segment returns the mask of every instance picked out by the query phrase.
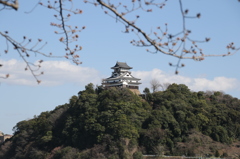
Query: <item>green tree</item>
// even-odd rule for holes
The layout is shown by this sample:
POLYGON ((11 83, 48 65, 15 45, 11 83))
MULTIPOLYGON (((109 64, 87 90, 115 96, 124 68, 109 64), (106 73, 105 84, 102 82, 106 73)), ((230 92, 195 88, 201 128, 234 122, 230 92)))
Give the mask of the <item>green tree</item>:
POLYGON ((198 152, 202 153, 216 155, 204 148, 211 147, 215 147, 216 141, 226 145, 239 140, 240 128, 239 112, 234 104, 240 101, 228 96, 227 99, 219 93, 212 94, 202 93, 190 92, 186 86, 174 84, 170 86, 168 90, 159 92, 148 93, 152 95, 150 101, 144 100, 127 89, 117 88, 110 88, 99 91, 94 90, 94 85, 88 84, 85 90, 79 92, 79 96, 72 96, 67 104, 57 106, 54 110, 47 112, 43 112, 32 119, 19 122, 14 128, 14 136, 1 145, 0 150, 0 158, 48 158, 51 156, 54 158, 84 158, 88 159, 93 158, 141 158, 141 153, 153 154, 186 155, 193 155, 198 152), (215 100, 209 100, 210 97, 215 100))

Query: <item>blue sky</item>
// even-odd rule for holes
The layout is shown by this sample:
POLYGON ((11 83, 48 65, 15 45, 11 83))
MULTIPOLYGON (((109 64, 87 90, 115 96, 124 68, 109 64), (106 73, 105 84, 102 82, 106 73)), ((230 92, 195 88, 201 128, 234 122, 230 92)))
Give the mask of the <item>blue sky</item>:
MULTIPOLYGON (((82 65, 77 66, 68 61, 63 58, 44 58, 40 56, 33 56, 29 59, 34 62, 43 58, 44 62, 40 70, 45 72, 39 78, 42 82, 39 86, 32 76, 29 71, 24 71, 25 65, 14 50, 10 50, 8 54, 3 53, 6 47, 4 38, 0 37, 0 63, 5 64, 0 70, 0 75, 10 73, 9 79, 0 79, 0 131, 5 133, 12 134, 12 129, 18 121, 31 119, 34 115, 38 115, 42 112, 52 110, 57 106, 68 102, 69 98, 73 95, 77 95, 78 91, 83 90, 85 85, 91 82, 99 85, 102 79, 110 76, 112 71, 110 68, 118 61, 123 62, 127 62, 129 66, 133 67, 132 72, 133 76, 142 79, 141 91, 146 87, 150 87, 150 79, 156 79, 163 83, 181 83, 185 84, 193 91, 207 90, 214 91, 222 91, 235 97, 240 98, 240 76, 239 72, 240 64, 240 53, 227 57, 211 57, 199 62, 191 60, 185 60, 181 61, 187 66, 179 70, 179 75, 174 75, 175 69, 167 64, 170 62, 176 63, 177 59, 160 53, 154 54, 146 52, 146 48, 131 46, 130 41, 137 38, 135 34, 129 33, 130 34, 123 33, 124 29, 123 25, 112 18, 104 14, 104 10, 99 7, 77 1, 74 6, 83 10, 83 14, 72 16, 68 24, 81 26, 86 26, 85 30, 79 34, 80 37, 76 44, 83 46, 83 50, 79 54, 82 65)), ((205 37, 211 37, 211 42, 200 45, 206 54, 221 54, 227 52, 226 45, 233 41, 240 48, 240 3, 236 0, 213 0, 209 1, 205 0, 183 0, 184 9, 189 9, 190 14, 195 15, 200 12, 201 19, 187 19, 187 27, 192 30, 192 35, 194 39, 205 39, 205 37)), ((56 55, 61 55, 65 54, 64 47, 58 40, 60 36, 53 33, 57 29, 50 26, 50 22, 57 22, 53 16, 54 12, 45 8, 39 6, 27 15, 25 12, 30 11, 38 1, 26 1, 20 0, 20 7, 18 11, 8 10, 4 10, 0 11, 0 31, 8 30, 10 35, 20 42, 25 35, 35 41, 40 38, 49 43, 43 49, 44 52, 52 52, 56 55)), ((175 33, 181 30, 181 19, 178 1, 168 1, 164 9, 160 11, 154 7, 152 13, 145 14, 141 15, 137 23, 144 28, 147 33, 159 26, 164 27, 168 22, 169 31, 175 33)))

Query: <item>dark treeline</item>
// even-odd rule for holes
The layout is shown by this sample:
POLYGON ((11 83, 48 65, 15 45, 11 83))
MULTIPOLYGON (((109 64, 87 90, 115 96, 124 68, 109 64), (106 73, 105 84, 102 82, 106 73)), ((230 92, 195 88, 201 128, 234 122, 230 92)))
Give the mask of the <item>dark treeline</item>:
POLYGON ((229 95, 219 92, 191 92, 186 85, 180 84, 170 84, 166 90, 152 93, 146 88, 144 92, 143 98, 134 94, 128 89, 113 88, 105 89, 98 87, 95 88, 93 84, 88 84, 85 90, 79 92, 78 96, 72 96, 68 104, 61 105, 49 112, 43 112, 32 119, 19 122, 14 128, 14 136, 1 145, 0 154, 0 158, 13 159, 45 159, 57 159, 61 158, 66 159, 102 159, 106 158, 117 159, 139 159, 144 158, 142 154, 171 155, 179 155, 194 156, 198 155, 207 156, 222 156, 226 157, 231 155, 224 146, 228 146, 240 141, 240 100, 229 95))

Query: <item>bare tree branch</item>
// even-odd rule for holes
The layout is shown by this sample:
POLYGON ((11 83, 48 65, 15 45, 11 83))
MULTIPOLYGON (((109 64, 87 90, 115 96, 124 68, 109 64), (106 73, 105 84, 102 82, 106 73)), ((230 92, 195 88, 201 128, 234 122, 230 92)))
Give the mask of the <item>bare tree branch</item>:
MULTIPOLYGON (((31 39, 27 39, 24 35, 23 39, 24 40, 20 43, 11 38, 8 34, 8 32, 4 33, 0 32, 0 35, 6 39, 7 47, 7 48, 4 52, 7 54, 9 51, 9 46, 8 44, 9 42, 18 53, 22 59, 26 64, 25 71, 30 70, 31 73, 38 83, 40 83, 40 80, 36 77, 45 73, 41 72, 40 75, 38 72, 41 66, 41 64, 43 61, 44 60, 39 60, 38 64, 34 64, 28 61, 27 58, 28 58, 33 54, 38 54, 47 57, 49 57, 60 58, 64 56, 52 56, 52 53, 46 54, 40 51, 46 44, 46 43, 39 46, 39 45, 42 40, 43 39, 38 39, 38 41, 33 46, 29 48, 27 47, 32 41, 31 39), (26 41, 28 42, 25 42, 26 41)), ((9 73, 8 76, 9 78, 9 73)))
MULTIPOLYGON (((72 10, 73 6, 69 9, 65 8, 63 8, 63 2, 66 3, 66 2, 61 0, 57 1, 55 1, 51 5, 52 1, 48 1, 48 5, 44 5, 40 0, 37 5, 41 5, 49 9, 52 9, 58 13, 60 17, 59 22, 60 20, 61 24, 51 23, 51 26, 54 26, 61 29, 66 37, 62 37, 58 40, 66 46, 65 48, 66 54, 61 56, 53 56, 52 53, 47 54, 43 52, 41 52, 41 50, 47 43, 42 44, 42 39, 38 39, 36 43, 34 45, 32 39, 27 39, 26 36, 23 36, 23 41, 19 42, 15 40, 10 36, 9 36, 8 31, 4 32, 6 33, 0 32, 0 36, 4 37, 6 40, 6 44, 7 48, 3 51, 6 53, 10 52, 9 51, 9 47, 8 43, 10 43, 20 56, 25 63, 26 64, 25 71, 29 70, 39 85, 40 81, 41 82, 38 78, 38 76, 44 74, 44 72, 39 72, 43 60, 39 60, 37 64, 35 64, 29 61, 28 58, 33 54, 37 55, 38 54, 47 57, 61 58, 65 57, 66 59, 70 60, 77 65, 82 63, 79 60, 79 55, 76 54, 76 52, 82 50, 82 46, 75 45, 72 49, 70 48, 69 44, 74 41, 77 41, 78 37, 77 32, 81 32, 85 27, 85 26, 80 29, 76 26, 72 29, 73 28, 65 23, 69 18, 71 16, 69 12, 65 18, 63 12, 64 11, 70 12, 76 14, 81 14, 82 12, 80 9, 72 10), (56 5, 59 3, 59 6, 56 5)), ((0 4, 1 3, 5 6, 11 6, 2 2, 8 2, 9 4, 9 1, 2 1, 0 0, 0 4)), ((1 76, 0 78, 8 78, 9 74, 5 75, 7 76, 1 76)), ((14 1, 14 3, 18 4, 18 1, 14 1)), ((61 34, 56 31, 54 32, 57 34, 61 34)), ((57 18, 58 18, 58 15, 53 15, 57 18)), ((67 1, 71 3, 73 2, 69 1, 67 1)))
MULTIPOLYGON (((192 18, 199 19, 201 16, 200 12, 195 15, 189 15, 189 9, 184 9, 182 0, 178 0, 179 9, 181 13, 181 19, 182 23, 177 33, 170 33, 168 29, 168 24, 166 24, 162 27, 158 26, 147 31, 139 25, 137 23, 141 17, 137 14, 133 19, 131 15, 139 10, 148 13, 153 12, 153 8, 162 9, 167 4, 167 0, 133 0, 129 1, 105 0, 83 0, 83 2, 92 4, 96 6, 101 6, 104 10, 105 13, 124 25, 125 29, 124 33, 133 32, 138 38, 131 41, 132 45, 140 47, 147 47, 146 51, 150 53, 160 53, 178 58, 176 64, 169 63, 170 66, 176 67, 175 73, 178 74, 178 69, 184 67, 186 64, 181 63, 182 59, 191 59, 197 61, 201 61, 208 57, 223 57, 233 55, 240 50, 240 48, 235 46, 233 42, 229 43, 226 47, 228 52, 224 54, 206 54, 198 44, 209 42, 211 38, 203 38, 203 40, 192 39, 191 30, 186 26, 187 19, 192 18)), ((8 43, 15 49, 26 64, 25 70, 30 70, 35 79, 40 83, 36 76, 40 75, 36 72, 39 68, 42 61, 37 66, 26 59, 31 55, 41 55, 47 57, 64 57, 70 60, 77 65, 82 63, 79 60, 78 51, 82 50, 82 46, 80 46, 74 42, 78 41, 79 37, 78 33, 85 29, 85 25, 81 27, 68 25, 68 21, 73 14, 82 14, 82 10, 78 9, 73 10, 75 8, 72 0, 65 1, 63 0, 46 1, 44 5, 43 0, 39 0, 38 4, 54 11, 54 16, 59 23, 52 22, 50 25, 59 29, 54 33, 61 36, 58 40, 64 45, 66 53, 62 56, 52 56, 52 53, 48 54, 41 51, 41 50, 47 43, 42 44, 40 39, 34 44, 31 39, 27 39, 24 35, 22 43, 15 40, 6 32, 0 32, 0 36, 6 39, 6 47, 5 53, 8 53, 9 48, 8 43)), ((0 0, 0 3, 3 9, 13 9, 18 10, 19 6, 18 0, 0 0)), ((6 78, 10 76, 8 75, 5 77, 0 77, 1 78, 6 78)))
POLYGON ((73 10, 73 2, 71 1, 64 1, 60 0, 58 1, 54 1, 52 5, 51 1, 48 1, 48 4, 44 4, 41 2, 39 2, 39 4, 49 9, 51 9, 57 12, 58 14, 59 15, 55 14, 54 16, 59 22, 60 20, 60 24, 58 24, 54 22, 51 23, 51 26, 54 26, 61 30, 62 32, 55 31, 56 34, 64 34, 64 37, 60 37, 59 41, 65 45, 65 49, 66 53, 64 57, 67 59, 72 60, 73 63, 78 64, 76 65, 83 63, 79 61, 79 55, 75 53, 81 50, 82 50, 82 46, 76 45, 75 46, 71 48, 70 45, 70 43, 78 40, 79 36, 77 33, 78 33, 85 29, 86 27, 84 26, 80 29, 78 29, 78 26, 73 27, 69 25, 66 24, 66 21, 71 17, 71 13, 76 14, 82 14, 82 10, 79 9, 73 10), (66 3, 71 3, 71 7, 69 8, 65 8, 62 6, 66 6, 66 3), (64 11, 69 13, 65 16, 64 15, 64 11), (60 4, 57 6, 58 2, 60 4), (65 4, 65 5, 63 4, 64 2, 65 4), (60 16, 60 18, 57 17, 60 16))
POLYGON ((2 5, 7 6, 14 9, 14 10, 18 10, 19 6, 18 0, 12 1, 12 3, 8 1, 10 0, 5 1, 1 0, 0 0, 0 4, 4 4, 2 5))
POLYGON ((160 86, 161 87, 162 86, 158 80, 156 79, 152 79, 150 82, 151 87, 153 92, 157 92, 160 86))
MULTIPOLYGON (((115 1, 112 2, 108 0, 107 3, 103 0, 96 0, 100 6, 105 8, 110 11, 114 15, 109 15, 108 11, 103 11, 107 14, 114 18, 118 21, 120 21, 125 25, 127 34, 131 30, 136 34, 139 40, 132 40, 131 42, 134 46, 147 47, 152 47, 156 50, 151 52, 148 48, 146 52, 155 53, 159 52, 161 53, 175 57, 179 59, 176 65, 170 64, 170 66, 176 67, 176 74, 178 74, 178 68, 184 67, 185 65, 181 63, 181 59, 192 59, 196 61, 201 61, 205 59, 205 57, 223 57, 233 55, 240 50, 240 48, 236 48, 232 42, 227 46, 228 52, 224 54, 204 54, 202 49, 196 43, 202 43, 209 42, 211 38, 205 38, 205 40, 193 40, 189 37, 192 31, 186 28, 186 18, 195 18, 197 19, 201 17, 201 13, 198 13, 194 16, 187 16, 189 10, 187 9, 184 11, 182 3, 182 0, 179 0, 179 7, 181 12, 182 18, 182 29, 179 33, 173 34, 169 34, 167 28, 168 24, 164 24, 166 28, 164 32, 161 27, 157 27, 157 30, 159 30, 161 35, 158 35, 158 31, 148 34, 139 26, 133 21, 126 18, 126 15, 138 9, 141 9, 147 12, 152 12, 152 9, 145 9, 144 6, 155 6, 161 8, 165 5, 166 1, 159 3, 154 3, 154 0, 141 0, 137 1, 133 0, 131 10, 127 5, 123 5, 124 2, 115 5, 115 1), (126 9, 126 12, 120 12, 120 6, 126 9), (139 3, 140 4, 136 7, 135 3, 139 3)), ((95 5, 97 3, 89 2, 95 5)), ((139 17, 137 15, 137 20, 139 17)))
POLYGON ((64 32, 66 39, 66 49, 70 48, 68 46, 69 43, 68 36, 65 26, 65 23, 63 15, 62 2, 62 0, 59 0, 59 5, 60 9, 59 10, 61 18, 62 26, 62 28, 64 32))

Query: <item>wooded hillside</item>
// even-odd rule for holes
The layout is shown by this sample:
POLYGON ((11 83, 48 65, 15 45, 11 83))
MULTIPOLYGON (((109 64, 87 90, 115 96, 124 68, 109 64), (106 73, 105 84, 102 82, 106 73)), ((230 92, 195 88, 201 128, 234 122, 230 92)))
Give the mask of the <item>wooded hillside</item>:
POLYGON ((18 122, 14 128, 14 136, 1 145, 0 154, 0 158, 12 158, 25 159, 29 158, 40 159, 60 159, 58 158, 75 159, 101 159, 105 158, 120 159, 124 159, 128 158, 139 159, 143 158, 142 154, 173 155, 198 156, 207 156, 240 157, 240 100, 229 95, 219 92, 191 92, 186 85, 171 84, 166 91, 161 91, 152 93, 145 91, 144 99, 134 94, 127 89, 114 88, 104 89, 100 87, 95 88, 93 84, 88 84, 85 90, 79 92, 77 96, 72 96, 68 103, 58 106, 53 110, 49 112, 44 112, 30 120, 18 122))

